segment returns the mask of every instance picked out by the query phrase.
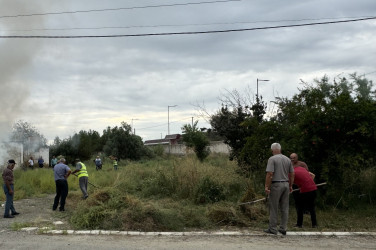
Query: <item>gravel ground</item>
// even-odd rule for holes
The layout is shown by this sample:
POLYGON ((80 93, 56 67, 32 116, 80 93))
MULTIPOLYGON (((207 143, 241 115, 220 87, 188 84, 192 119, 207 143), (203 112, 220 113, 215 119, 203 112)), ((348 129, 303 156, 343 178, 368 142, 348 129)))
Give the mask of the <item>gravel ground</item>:
POLYGON ((62 221, 64 224, 59 227, 65 229, 70 226, 67 224, 69 214, 67 213, 52 210, 52 206, 55 195, 48 195, 48 196, 41 198, 25 199, 14 201, 14 206, 17 212, 21 213, 20 214, 11 219, 7 219, 3 218, 4 210, 4 202, 6 201, 1 201, 1 207, 2 205, 1 213, 0 226, 0 230, 10 230, 12 225, 19 224, 17 225, 46 226, 51 225, 55 221, 62 221))
POLYGON ((0 218, 0 249, 75 249, 79 250, 92 249, 175 249, 183 250, 188 249, 202 250, 213 249, 226 249, 230 250, 241 249, 339 249, 376 249, 376 236, 370 236, 280 236, 266 235, 259 232, 248 232, 248 235, 238 236, 222 236, 205 234, 196 236, 133 236, 125 235, 121 236, 103 235, 84 235, 80 234, 64 235, 42 234, 37 230, 31 232, 17 231, 12 230, 12 226, 18 228, 24 225, 29 225, 41 227, 51 225, 57 221, 61 221, 65 224, 55 226, 56 229, 68 229, 69 211, 65 212, 52 211, 52 206, 54 195, 50 195, 43 198, 25 199, 14 202, 15 208, 21 214, 12 219, 0 218))

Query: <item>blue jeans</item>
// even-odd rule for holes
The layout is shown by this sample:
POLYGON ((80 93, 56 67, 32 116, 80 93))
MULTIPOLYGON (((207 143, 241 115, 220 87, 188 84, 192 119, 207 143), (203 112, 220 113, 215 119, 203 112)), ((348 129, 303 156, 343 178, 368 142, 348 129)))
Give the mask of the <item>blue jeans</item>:
MULTIPOLYGON (((6 185, 4 184, 3 183, 4 194, 5 192, 6 200, 5 207, 4 216, 9 216, 9 212, 15 213, 16 211, 13 205, 13 194, 9 194, 9 191, 6 185)), ((12 183, 10 186, 12 190, 13 192, 14 190, 14 186, 12 183)))

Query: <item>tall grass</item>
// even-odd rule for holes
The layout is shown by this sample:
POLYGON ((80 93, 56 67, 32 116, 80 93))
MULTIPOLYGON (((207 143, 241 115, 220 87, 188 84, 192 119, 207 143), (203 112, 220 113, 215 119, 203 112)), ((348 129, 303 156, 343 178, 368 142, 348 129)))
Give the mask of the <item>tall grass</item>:
POLYGON ((193 156, 183 157, 159 158, 155 160, 129 163, 125 165, 119 164, 119 170, 115 171, 108 165, 103 166, 103 170, 90 173, 89 180, 102 188, 92 189, 88 200, 82 201, 77 201, 71 222, 76 228, 97 229, 140 230, 146 231, 153 230, 184 230, 188 228, 212 228, 221 224, 246 225, 250 219, 239 209, 237 202, 247 192, 248 180, 236 173, 237 166, 226 157, 217 155, 202 163, 193 156))
MULTIPOLYGON (((238 174, 238 168, 235 163, 228 160, 227 156, 217 155, 212 155, 203 162, 198 161, 194 156, 159 158, 153 160, 138 162, 119 161, 119 168, 116 172, 110 163, 105 163, 101 171, 96 171, 93 162, 85 162, 89 175, 89 199, 81 200, 81 192, 78 185, 78 178, 74 176, 69 177, 69 194, 67 200, 66 209, 71 218, 71 225, 76 229, 138 230, 143 231, 167 231, 203 229, 211 229, 226 226, 244 226, 262 228, 267 225, 268 215, 265 205, 261 202, 251 205, 239 206, 239 202, 245 202, 263 197, 263 193, 257 194, 254 190, 254 181, 246 178, 238 174)), ((55 194, 55 184, 52 170, 47 168, 24 171, 15 169, 15 199, 55 194)), ((329 218, 340 218, 329 214, 341 214, 336 210, 318 211, 318 218, 320 226, 320 217, 325 218, 325 227, 333 226, 338 229, 342 223, 334 222, 329 218)), ((364 173, 364 179, 370 190, 374 187, 375 171, 364 173)), ((296 219, 294 210, 292 205, 290 213, 291 217, 289 224, 293 225, 296 219)), ((367 221, 376 221, 375 216, 367 213, 367 221)), ((374 199, 371 193, 364 193, 369 195, 360 198, 374 199)), ((359 220, 363 215, 359 212, 358 216, 353 216, 354 220, 359 220)), ((370 228, 372 223, 362 223, 370 228)), ((4 200, 4 195, 1 191, 0 198, 4 200)), ((351 224, 363 225, 355 222, 351 224)))

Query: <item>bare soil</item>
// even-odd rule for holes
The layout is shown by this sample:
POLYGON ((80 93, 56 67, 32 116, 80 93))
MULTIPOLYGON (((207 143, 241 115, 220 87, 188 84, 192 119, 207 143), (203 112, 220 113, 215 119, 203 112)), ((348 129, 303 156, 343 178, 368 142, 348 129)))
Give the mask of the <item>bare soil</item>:
POLYGON ((3 218, 4 210, 4 205, 5 201, 1 201, 2 210, 1 211, 0 227, 0 231, 12 230, 12 227, 29 227, 33 226, 38 227, 49 226, 53 226, 57 229, 69 229, 69 211, 65 212, 53 211, 52 206, 55 195, 54 194, 50 194, 46 196, 41 198, 23 199, 14 201, 14 206, 17 212, 21 213, 20 214, 11 219, 7 218, 3 218), (54 222, 61 221, 65 224, 54 226, 54 222))

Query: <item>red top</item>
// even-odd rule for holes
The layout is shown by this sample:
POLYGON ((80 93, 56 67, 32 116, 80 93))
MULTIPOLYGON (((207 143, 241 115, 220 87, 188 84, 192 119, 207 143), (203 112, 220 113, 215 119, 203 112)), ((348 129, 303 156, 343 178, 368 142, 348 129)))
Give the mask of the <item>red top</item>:
POLYGON ((317 187, 314 181, 309 173, 309 171, 302 167, 295 167, 294 169, 295 175, 294 184, 296 184, 300 189, 300 193, 303 193, 312 191, 317 190, 317 187))

